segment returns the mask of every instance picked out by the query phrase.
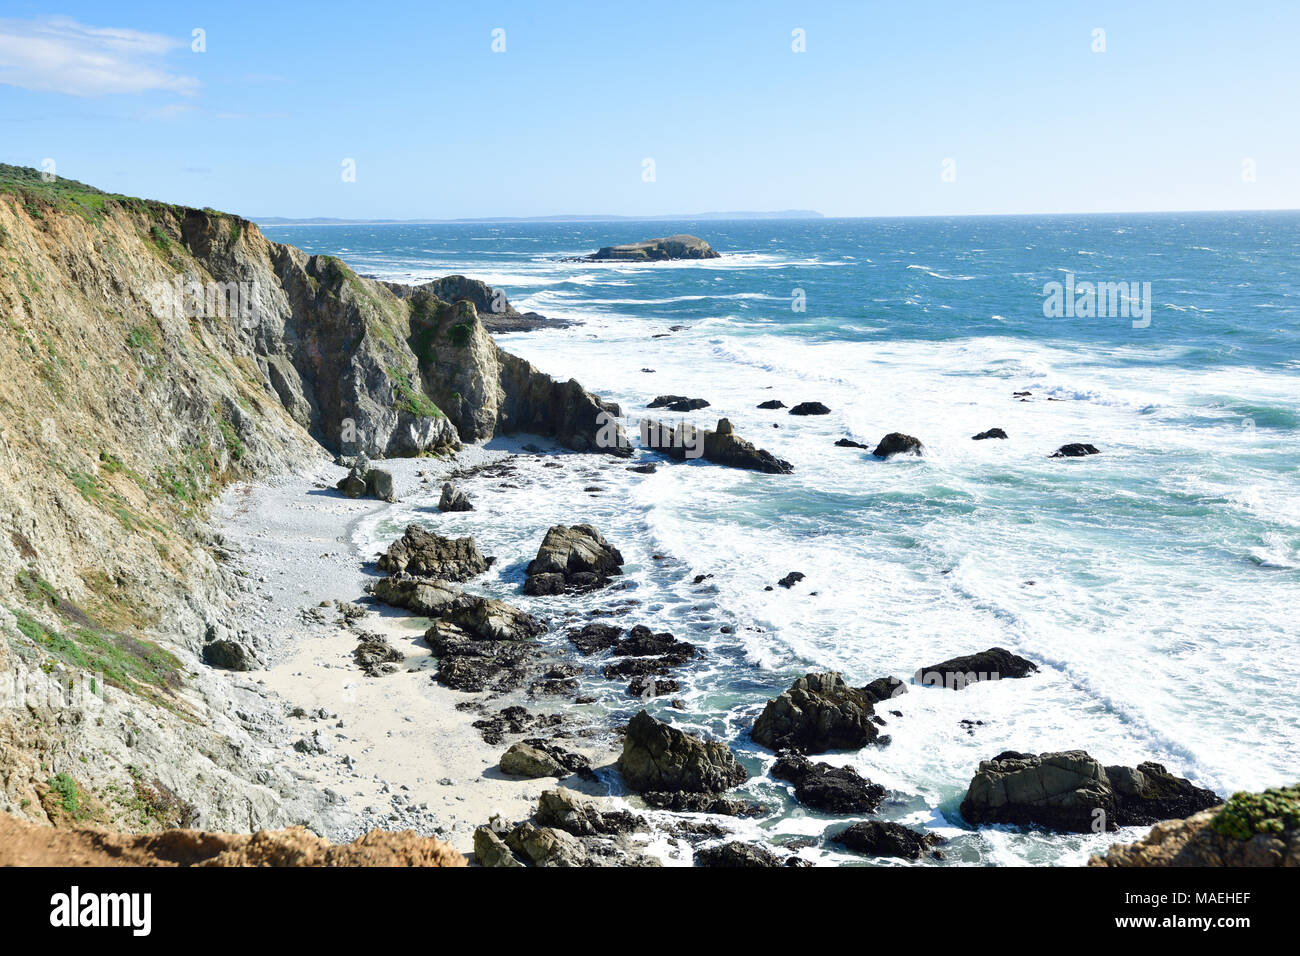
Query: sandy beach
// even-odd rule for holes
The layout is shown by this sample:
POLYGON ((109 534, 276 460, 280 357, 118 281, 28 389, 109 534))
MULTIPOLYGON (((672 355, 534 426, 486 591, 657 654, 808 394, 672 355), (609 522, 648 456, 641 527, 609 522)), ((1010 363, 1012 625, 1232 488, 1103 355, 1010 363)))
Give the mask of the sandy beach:
MULTIPOLYGON (((332 486, 347 470, 328 463, 302 474, 230 487, 221 499, 214 516, 248 586, 232 613, 253 631, 270 637, 264 666, 231 678, 255 681, 283 700, 290 743, 281 746, 282 759, 324 788, 336 791, 356 817, 344 832, 327 834, 334 839, 350 838, 371 828, 410 829, 443 837, 464 853, 471 852, 473 829, 498 814, 507 821, 527 817, 541 792, 556 785, 555 779, 530 780, 506 777, 496 767, 507 744, 488 745, 472 723, 480 714, 459 707, 484 696, 453 691, 432 681, 436 665, 422 639, 427 620, 369 601, 363 564, 376 556, 358 554, 351 542, 354 524, 391 506, 381 501, 344 498, 332 486), (352 655, 361 631, 381 635, 406 656, 395 674, 370 678, 355 664, 352 655), (347 626, 333 602, 359 602, 366 614, 347 626)), ((509 451, 468 446, 453 459, 393 459, 381 464, 393 474, 397 498, 435 495, 447 472, 506 458, 509 451)), ((560 781, 566 787, 590 793, 604 792, 601 786, 573 777, 560 781)), ((598 767, 610 763, 614 754, 578 748, 598 767)))

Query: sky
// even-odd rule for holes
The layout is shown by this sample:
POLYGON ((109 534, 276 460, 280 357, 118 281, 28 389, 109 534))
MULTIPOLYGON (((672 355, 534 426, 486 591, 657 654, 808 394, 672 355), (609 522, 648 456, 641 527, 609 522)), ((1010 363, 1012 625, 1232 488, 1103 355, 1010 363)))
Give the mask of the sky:
POLYGON ((262 217, 451 218, 569 214, 661 215, 722 210, 813 209, 832 216, 874 216, 1300 208, 1300 3, 1288 0, 1245 3, 907 2, 492 2, 134 2, 6 3, 0 9, 0 161, 38 167, 52 159, 56 173, 113 191, 262 217))

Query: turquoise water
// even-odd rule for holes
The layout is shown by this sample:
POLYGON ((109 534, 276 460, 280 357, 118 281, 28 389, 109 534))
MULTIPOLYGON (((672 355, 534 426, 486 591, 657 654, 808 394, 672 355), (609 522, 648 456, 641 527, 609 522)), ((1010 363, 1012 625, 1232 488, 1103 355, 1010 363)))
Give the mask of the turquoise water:
MULTIPOLYGON (((592 519, 624 552, 639 619, 701 644, 709 656, 688 678, 687 711, 672 718, 727 737, 757 772, 771 759, 747 741, 746 729, 766 699, 808 668, 838 668, 855 684, 1000 644, 1040 664, 1040 675, 952 692, 920 687, 891 703, 890 747, 834 756, 892 790, 885 815, 954 837, 948 862, 1077 862, 1110 838, 963 830, 954 809, 979 761, 1004 750, 1085 749, 1108 764, 1153 759, 1222 793, 1300 779, 1300 271, 1295 264, 1300 214, 1253 213, 771 222, 268 227, 271 238, 342 257, 359 272, 414 283, 459 271, 504 289, 516 307, 581 321, 581 326, 501 337, 503 344, 558 377, 576 377, 638 418, 657 393, 705 397, 712 407, 688 417, 702 425, 729 416, 739 433, 796 465, 793 476, 756 475, 693 462, 640 477, 617 467, 538 468, 533 489, 493 488, 479 512, 433 518, 421 502, 369 532, 386 541, 408 516, 474 536, 501 560, 484 587, 545 612, 555 608, 518 595, 523 566, 550 522, 592 519), (1137 329, 1130 318, 1045 318, 1044 283, 1079 281, 1151 283, 1150 325, 1137 329), (703 236, 725 255, 720 260, 640 265, 557 262, 603 245, 683 231, 703 236), (885 462, 832 443, 845 435, 869 444, 896 429, 923 439, 926 456, 885 462), (768 398, 826 403, 833 414, 809 419, 754 408, 768 398), (1098 445, 1101 456, 1052 461, 1050 451, 1074 440, 1098 445), (808 575, 795 589, 763 590, 791 569, 808 575), (997 425, 1010 440, 973 442, 969 436, 997 425), (961 719, 985 721, 969 734, 961 719)), ((839 825, 790 804, 784 786, 758 778, 747 787, 775 810, 753 826, 773 840, 839 825)), ((617 686, 602 687, 599 707, 621 716, 636 708, 617 686)), ((576 600, 584 608, 616 599, 599 595, 576 600)), ((849 859, 808 849, 825 863, 849 859)))

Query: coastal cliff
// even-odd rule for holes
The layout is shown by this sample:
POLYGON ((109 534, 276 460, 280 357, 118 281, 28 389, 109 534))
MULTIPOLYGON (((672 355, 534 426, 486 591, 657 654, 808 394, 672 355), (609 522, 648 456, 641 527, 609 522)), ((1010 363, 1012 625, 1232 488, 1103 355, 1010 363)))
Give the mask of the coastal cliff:
POLYGON ((428 290, 398 290, 358 276, 341 261, 269 241, 253 223, 233 215, 108 194, 71 180, 46 181, 34 170, 0 165, 0 353, 6 373, 0 384, 0 695, 0 810, 40 822, 99 823, 132 830, 184 826, 245 830, 329 818, 338 797, 307 786, 261 747, 249 729, 278 719, 265 695, 238 693, 199 662, 205 647, 230 635, 229 596, 244 584, 227 566, 229 552, 207 525, 211 500, 228 483, 301 469, 338 455, 403 456, 443 453, 496 434, 527 429, 581 450, 606 450, 595 440, 602 413, 618 411, 572 382, 558 382, 496 346, 471 301, 445 302, 428 290))

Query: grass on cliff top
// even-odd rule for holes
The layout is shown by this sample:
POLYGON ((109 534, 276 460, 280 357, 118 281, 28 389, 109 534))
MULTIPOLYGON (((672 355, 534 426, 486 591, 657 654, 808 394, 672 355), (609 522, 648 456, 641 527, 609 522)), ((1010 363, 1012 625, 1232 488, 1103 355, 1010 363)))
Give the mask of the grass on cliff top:
POLYGON ((1300 783, 1289 787, 1267 789, 1261 793, 1240 792, 1233 795, 1211 822, 1212 829, 1222 835, 1246 841, 1257 834, 1279 835, 1286 831, 1300 827, 1300 783))
MULTIPOLYGON (((47 181, 42 171, 29 167, 0 164, 0 195, 12 194, 22 201, 29 215, 43 220, 46 212, 51 210, 74 213, 92 221, 99 220, 108 202, 115 202, 126 208, 155 217, 187 208, 155 200, 150 200, 104 191, 85 183, 57 176, 47 181)), ((215 209, 205 209, 210 215, 232 218, 231 235, 234 239, 243 230, 239 218, 215 209)))

